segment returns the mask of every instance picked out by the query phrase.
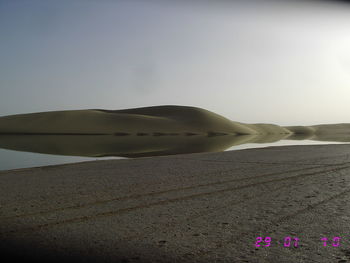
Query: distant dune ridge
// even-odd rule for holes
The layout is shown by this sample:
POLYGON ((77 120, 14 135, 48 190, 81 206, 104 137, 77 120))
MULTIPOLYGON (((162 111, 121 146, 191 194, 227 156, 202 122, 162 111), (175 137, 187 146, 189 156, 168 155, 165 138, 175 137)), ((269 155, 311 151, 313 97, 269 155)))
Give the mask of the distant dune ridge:
POLYGON ((210 136, 230 134, 228 135, 270 135, 281 134, 286 135, 291 138, 300 136, 307 138, 314 138, 331 135, 350 135, 350 124, 338 124, 306 126, 293 126, 283 127, 273 124, 248 124, 232 121, 224 117, 210 111, 196 107, 184 106, 158 106, 118 110, 106 110, 98 109, 78 110, 56 111, 13 115, 0 117, 0 134, 65 134, 70 135, 79 134, 102 135, 113 134, 122 135, 144 133, 144 135, 151 134, 165 135, 175 133, 183 133, 191 135, 202 134, 206 134, 210 136))
POLYGON ((0 148, 66 155, 93 156, 146 156, 151 153, 153 155, 209 151, 222 151, 234 145, 246 143, 256 143, 273 142, 285 139, 300 140, 307 139, 325 141, 350 142, 350 124, 339 124, 304 126, 293 126, 283 127, 273 124, 246 124, 233 121, 210 111, 196 107, 168 105, 119 110, 106 110, 100 109, 78 110, 56 111, 15 115, 0 117, 0 148))
POLYGON ((253 134, 257 132, 246 125, 231 121, 217 114, 200 108, 180 106, 156 106, 150 107, 122 110, 116 110, 112 111, 95 109, 87 110, 57 111, 6 116, 0 118, 0 133, 13 134, 106 134, 124 133, 133 134, 142 132, 145 133, 169 133, 184 132, 198 134, 214 132, 218 133, 239 134, 253 134))

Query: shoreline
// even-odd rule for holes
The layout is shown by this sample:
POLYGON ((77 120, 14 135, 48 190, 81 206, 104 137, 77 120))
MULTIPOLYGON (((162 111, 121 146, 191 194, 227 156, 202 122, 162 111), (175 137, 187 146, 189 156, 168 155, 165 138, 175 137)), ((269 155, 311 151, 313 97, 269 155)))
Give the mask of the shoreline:
POLYGON ((278 142, 266 143, 245 143, 237 145, 231 147, 226 150, 218 152, 202 152, 196 153, 178 154, 174 154, 155 156, 146 156, 134 158, 132 157, 109 156, 103 157, 63 156, 52 154, 47 154, 31 152, 24 152, 12 150, 4 149, 2 150, 9 151, 14 151, 19 153, 28 154, 52 156, 54 159, 57 155, 58 158, 62 157, 75 159, 78 158, 82 158, 82 160, 77 160, 60 161, 49 163, 44 163, 40 164, 40 161, 32 161, 36 164, 32 166, 27 166, 8 168, 2 169, 0 163, 0 173, 10 171, 20 171, 24 169, 32 169, 55 166, 68 165, 99 161, 114 160, 128 160, 145 158, 162 157, 174 156, 183 155, 198 154, 207 153, 217 153, 224 152, 245 150, 252 149, 257 149, 271 147, 299 146, 310 145, 337 145, 350 144, 343 142, 321 141, 304 140, 296 142, 293 140, 283 140, 278 142))
POLYGON ((0 248, 12 257, 58 260, 74 259, 78 261, 125 262, 235 262, 270 262, 305 261, 330 262, 347 258, 346 250, 350 250, 347 226, 350 215, 350 189, 350 144, 298 145, 236 150, 216 153, 200 153, 128 159, 93 161, 0 171, 0 248), (320 236, 332 237, 337 236, 343 237, 342 247, 329 250, 320 243, 320 236), (296 248, 284 248, 283 239, 288 236, 299 238, 301 245, 296 248), (267 236, 273 239, 270 247, 254 247, 257 236, 267 236))

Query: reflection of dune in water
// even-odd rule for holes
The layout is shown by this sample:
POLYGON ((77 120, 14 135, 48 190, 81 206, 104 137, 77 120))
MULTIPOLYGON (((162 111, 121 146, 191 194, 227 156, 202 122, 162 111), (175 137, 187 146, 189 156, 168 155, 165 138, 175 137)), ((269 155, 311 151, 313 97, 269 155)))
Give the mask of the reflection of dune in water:
POLYGON ((214 152, 223 151, 229 147, 247 142, 254 136, 250 135, 240 135, 242 136, 231 135, 210 137, 201 135, 197 136, 193 135, 169 136, 124 136, 102 135, 0 135, 0 147, 12 150, 61 155, 99 157, 106 156, 134 157, 153 156, 185 153, 208 152, 214 152))
POLYGON ((340 124, 328 124, 308 126, 296 126, 284 127, 293 132, 288 138, 289 139, 302 140, 306 139, 318 141, 323 141, 346 142, 350 142, 350 124, 344 123, 340 124))
POLYGON ((283 127, 272 124, 247 124, 231 121, 217 114, 200 108, 180 106, 157 106, 151 107, 112 111, 106 110, 84 110, 47 112, 6 116, 0 118, 0 148, 23 151, 62 155, 99 157, 104 156, 114 156, 135 157, 202 152, 213 152, 222 151, 235 145, 247 143, 263 143, 274 142, 285 139, 292 140, 301 140, 305 139, 323 141, 350 142, 350 124, 317 125, 311 126, 293 126, 283 127))

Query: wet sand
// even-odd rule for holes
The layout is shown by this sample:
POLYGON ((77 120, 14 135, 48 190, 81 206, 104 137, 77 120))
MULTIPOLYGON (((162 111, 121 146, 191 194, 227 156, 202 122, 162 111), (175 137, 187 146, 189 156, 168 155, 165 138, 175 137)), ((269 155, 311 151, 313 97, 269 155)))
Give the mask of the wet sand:
POLYGON ((287 262, 346 262, 350 260, 350 145, 338 145, 287 146, 212 153, 204 153, 132 159, 98 161, 0 172, 0 239, 2 256, 9 254, 14 258, 60 261, 71 259, 81 262, 287 262), (284 237, 299 238, 298 247, 284 247, 284 237), (330 242, 325 246, 320 240, 324 238, 342 237, 339 248, 330 242), (271 237, 272 241, 270 247, 264 247, 268 243, 261 242, 259 247, 255 247, 256 237, 271 237))

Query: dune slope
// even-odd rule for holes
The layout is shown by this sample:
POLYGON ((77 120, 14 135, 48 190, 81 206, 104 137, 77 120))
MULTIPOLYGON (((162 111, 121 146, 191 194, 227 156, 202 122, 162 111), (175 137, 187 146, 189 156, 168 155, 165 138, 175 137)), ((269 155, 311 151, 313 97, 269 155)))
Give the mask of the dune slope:
POLYGON ((209 111, 195 107, 177 106, 157 106, 153 107, 149 107, 125 110, 118 110, 114 111, 94 109, 88 110, 57 111, 5 116, 0 118, 0 133, 5 134, 97 134, 103 135, 119 133, 123 133, 134 134, 139 132, 150 133, 155 132, 166 133, 183 132, 199 134, 209 133, 214 134, 218 133, 248 135, 257 133, 255 130, 244 124, 237 122, 231 121, 219 115, 209 111))
POLYGON ((196 107, 170 105, 158 106, 119 110, 109 110, 97 109, 58 111, 22 114, 0 117, 0 134, 15 135, 26 135, 30 134, 51 135, 137 135, 141 134, 145 136, 162 135, 206 135, 210 137, 224 135, 255 135, 251 142, 270 142, 288 138, 298 140, 302 139, 323 140, 350 141, 350 124, 336 124, 305 126, 291 126, 283 127, 273 124, 246 124, 230 120, 213 112, 196 107))

